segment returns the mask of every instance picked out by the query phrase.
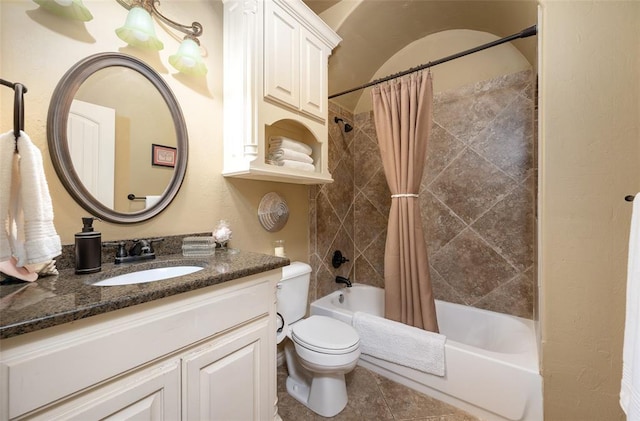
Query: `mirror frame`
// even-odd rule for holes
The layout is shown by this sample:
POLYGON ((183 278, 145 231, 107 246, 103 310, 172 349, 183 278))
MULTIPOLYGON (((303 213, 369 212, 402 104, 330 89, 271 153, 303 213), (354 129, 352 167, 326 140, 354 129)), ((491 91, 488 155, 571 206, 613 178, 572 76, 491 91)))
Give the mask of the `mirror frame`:
POLYGON ((93 215, 105 221, 128 224, 145 221, 157 215, 165 209, 177 195, 185 176, 188 158, 188 137, 185 121, 179 104, 168 85, 156 71, 144 62, 132 56, 122 53, 108 52, 95 54, 80 61, 71 67, 60 80, 53 93, 49 108, 47 123, 47 136, 51 159, 57 175, 68 192, 82 207, 93 215), (158 203, 147 209, 128 213, 118 212, 105 206, 92 195, 84 186, 74 168, 67 141, 67 125, 71 104, 78 89, 91 75, 100 70, 115 66, 129 68, 141 74, 158 90, 168 107, 174 123, 178 152, 173 176, 158 203))

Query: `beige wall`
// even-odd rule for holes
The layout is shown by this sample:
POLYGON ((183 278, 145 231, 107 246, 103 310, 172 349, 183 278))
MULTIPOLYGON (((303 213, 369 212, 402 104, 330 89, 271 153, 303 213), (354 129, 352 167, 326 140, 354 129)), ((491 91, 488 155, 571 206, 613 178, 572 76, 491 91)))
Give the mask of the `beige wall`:
POLYGON ((640 190, 640 1, 541 1, 539 82, 540 86, 540 174, 539 229, 542 335, 545 421, 608 421, 625 419, 618 403, 625 304, 627 244, 631 207, 622 197, 640 190))
MULTIPOLYGON (((460 88, 466 85, 523 70, 529 69, 532 65, 513 45, 508 43, 432 67, 434 93, 460 88)), ((497 40, 498 36, 485 32, 461 29, 444 31, 429 35, 411 43, 388 59, 375 73, 372 80, 381 78, 433 61, 497 40)), ((363 91, 355 109, 353 113, 358 114, 372 109, 370 88, 363 91)))
MULTIPOLYGON (((94 225, 103 233, 103 240, 157 236, 209 231, 222 219, 228 220, 234 233, 231 245, 242 249, 268 253, 272 252, 271 241, 285 238, 289 258, 306 261, 308 257, 308 186, 229 179, 222 178, 222 6, 221 2, 204 0, 190 1, 164 0, 160 9, 169 17, 180 22, 200 21, 205 29, 200 41, 207 52, 206 62, 209 72, 205 78, 193 78, 178 74, 168 63, 168 56, 176 52, 181 36, 175 39, 157 24, 156 31, 166 48, 158 53, 150 53, 125 47, 113 31, 124 23, 127 11, 114 0, 83 1, 95 17, 86 24, 59 19, 41 10, 30 0, 1 0, 0 5, 0 73, 2 78, 27 85, 25 130, 43 153, 45 169, 53 201, 56 228, 64 244, 72 244, 74 234, 81 228, 80 218, 88 213, 73 201, 58 179, 49 158, 46 136, 46 121, 50 98, 59 79, 68 68, 84 57, 98 52, 119 51, 133 55, 149 63, 168 83, 179 101, 186 119, 189 136, 189 162, 185 181, 175 201, 159 216, 147 222, 131 225, 119 225, 100 221, 94 225), (271 234, 262 229, 257 219, 257 207, 262 195, 275 190, 284 197, 290 207, 290 219, 281 232, 271 234)), ((0 132, 12 130, 13 92, 3 87, 0 91, 0 132)))

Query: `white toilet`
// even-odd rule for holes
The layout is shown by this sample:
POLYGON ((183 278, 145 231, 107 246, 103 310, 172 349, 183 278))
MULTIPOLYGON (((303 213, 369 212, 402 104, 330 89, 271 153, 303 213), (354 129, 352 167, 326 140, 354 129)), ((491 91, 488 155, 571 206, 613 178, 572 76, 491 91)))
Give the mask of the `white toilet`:
POLYGON ((292 262, 289 266, 283 267, 283 279, 278 283, 277 296, 277 311, 285 321, 277 323, 282 328, 277 337, 278 344, 288 337, 285 347, 285 356, 289 375, 286 382, 287 390, 290 395, 316 413, 325 417, 332 417, 343 410, 348 400, 344 375, 354 369, 360 355, 360 339, 354 328, 347 324, 329 317, 315 315, 305 319, 310 279, 311 267, 303 262, 292 262))

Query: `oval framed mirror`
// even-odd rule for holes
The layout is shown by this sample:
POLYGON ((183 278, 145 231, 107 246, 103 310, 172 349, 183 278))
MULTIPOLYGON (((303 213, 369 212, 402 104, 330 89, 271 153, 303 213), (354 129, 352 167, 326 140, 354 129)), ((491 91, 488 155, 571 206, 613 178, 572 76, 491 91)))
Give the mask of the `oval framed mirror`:
POLYGON ((122 53, 108 52, 91 55, 72 66, 61 79, 53 93, 47 119, 47 135, 50 154, 57 175, 68 192, 84 209, 100 219, 116 223, 135 223, 147 220, 162 212, 177 195, 185 176, 188 157, 188 138, 185 121, 178 102, 167 84, 155 70, 137 58, 122 53))

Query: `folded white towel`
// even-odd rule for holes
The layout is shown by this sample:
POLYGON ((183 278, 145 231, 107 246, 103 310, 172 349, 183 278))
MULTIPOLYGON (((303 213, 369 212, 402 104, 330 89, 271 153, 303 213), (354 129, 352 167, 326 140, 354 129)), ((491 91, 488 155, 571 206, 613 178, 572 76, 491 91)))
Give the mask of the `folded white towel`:
POLYGON ((277 165, 293 169, 311 172, 315 171, 315 168, 313 164, 290 160, 281 160, 279 161, 272 161, 277 165))
POLYGON ((15 140, 13 131, 0 135, 0 220, 2 224, 0 228, 0 262, 9 260, 12 255, 9 239, 9 226, 8 226, 10 203, 10 196, 12 181, 12 164, 15 148, 15 140))
POLYGON ((270 148, 269 150, 268 159, 278 161, 287 159, 289 160, 303 162, 313 164, 313 158, 307 154, 286 148, 270 148))
POLYGON ((52 203, 44 171, 41 152, 22 131, 18 141, 18 149, 20 157, 20 194, 23 206, 24 222, 24 247, 26 254, 24 262, 19 261, 21 256, 16 256, 19 260, 18 266, 48 262, 53 258, 61 254, 61 241, 55 229, 53 222, 54 217, 52 203))
POLYGON ((279 136, 277 137, 271 137, 269 140, 269 146, 285 148, 306 154, 311 156, 312 152, 312 148, 308 145, 302 142, 294 140, 284 137, 279 136))
POLYGON ((361 352, 374 357, 439 376, 445 376, 445 346, 446 337, 441 334, 427 331, 401 323, 362 312, 354 312, 352 324, 360 336, 361 352))
POLYGON ((623 364, 620 397, 620 404, 627 416, 628 421, 640 421, 640 193, 637 193, 634 200, 630 227, 628 259, 626 303, 626 313, 623 348, 623 364))

